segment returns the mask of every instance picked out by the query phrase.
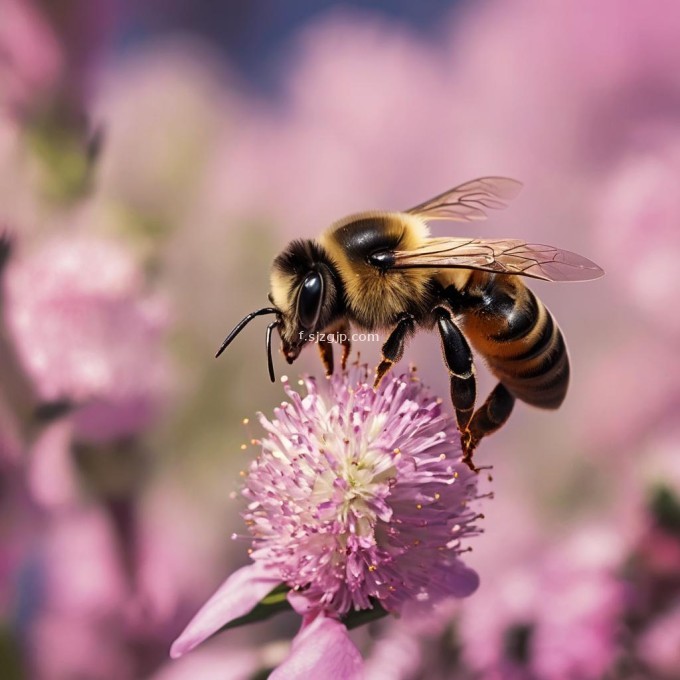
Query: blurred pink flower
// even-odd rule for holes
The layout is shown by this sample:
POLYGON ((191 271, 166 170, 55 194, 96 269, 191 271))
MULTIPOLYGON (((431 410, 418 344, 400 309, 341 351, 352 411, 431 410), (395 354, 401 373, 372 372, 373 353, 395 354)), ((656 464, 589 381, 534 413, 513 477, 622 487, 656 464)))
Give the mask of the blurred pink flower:
POLYGON ((228 680, 251 680, 266 668, 263 664, 262 656, 256 648, 248 649, 240 647, 236 649, 202 649, 188 657, 167 664, 158 672, 152 676, 152 680, 225 680, 225 669, 228 669, 228 680))
POLYGON ((63 67, 63 54, 57 39, 51 27, 31 0, 0 0, 0 83, 0 116, 4 107, 8 107, 11 113, 23 112, 32 105, 41 103, 52 94, 51 91, 56 85, 63 67))
POLYGON ((131 221, 140 220, 144 229, 151 225, 155 236, 181 224, 200 243, 195 231, 201 227, 196 217, 203 212, 197 195, 206 179, 207 166, 213 154, 214 139, 231 127, 232 97, 220 81, 221 71, 216 57, 200 42, 175 37, 154 43, 112 63, 102 78, 93 108, 95 119, 104 126, 106 138, 98 170, 98 199, 106 208, 109 203, 119 207, 110 219, 131 221), (134 156, 137 162, 129 163, 134 156))
POLYGON ((65 65, 65 76, 61 83, 61 96, 68 99, 69 103, 86 111, 89 98, 96 84, 95 77, 98 73, 99 61, 111 46, 113 33, 122 10, 122 4, 116 0, 69 0, 56 5, 49 0, 37 0, 50 22, 63 50, 65 65))
POLYGON ((410 623, 399 621, 393 621, 388 629, 375 643, 366 661, 364 669, 365 677, 371 680, 409 680, 419 677, 418 673, 423 667, 424 656, 420 636, 412 628, 410 623))
MULTIPOLYGON (((667 508, 656 507, 649 513, 647 527, 641 532, 630 561, 629 577, 634 587, 634 609, 639 618, 649 621, 667 609, 670 599, 680 596, 680 538, 677 527, 677 515, 674 519, 676 526, 671 528, 667 524, 668 518, 662 516, 668 513, 667 508)), ((660 491, 664 494, 669 492, 667 487, 660 491)), ((676 494, 673 501, 677 504, 679 498, 676 494)))
POLYGON ((0 219, 5 229, 7 225, 12 225, 12 231, 22 235, 36 230, 43 225, 45 207, 36 195, 33 168, 30 161, 31 151, 27 146, 24 132, 21 123, 5 115, 0 114, 0 219))
POLYGON ((34 500, 43 507, 53 509, 66 506, 79 499, 80 489, 77 471, 72 449, 73 437, 73 421, 69 418, 60 418, 56 422, 48 424, 39 434, 32 446, 27 475, 29 486, 34 500))
POLYGON ((134 666, 126 651, 124 640, 120 639, 119 632, 115 625, 110 626, 105 622, 96 625, 90 620, 76 616, 71 616, 62 612, 42 616, 33 629, 27 648, 29 654, 28 665, 33 680, 69 680, 73 678, 88 678, 88 680, 134 680, 139 677, 133 670, 134 666))
POLYGON ((591 370, 584 383, 583 412, 597 415, 594 417, 584 417, 579 427, 591 450, 617 459, 618 463, 633 462, 649 439, 655 439, 666 426, 675 421, 680 397, 680 358, 672 344, 638 333, 632 339, 614 343, 609 351, 591 370), (635 369, 643 360, 644 370, 635 369))
MULTIPOLYGON (((160 485, 132 508, 71 502, 67 505, 52 506, 30 570, 34 577, 27 580, 25 598, 33 604, 26 623, 27 646, 36 678, 42 679, 82 677, 116 680, 148 677, 167 661, 168 644, 190 612, 195 610, 205 596, 205 583, 215 579, 223 564, 214 547, 217 527, 211 533, 204 518, 199 522, 188 499, 165 485, 160 485)), ((251 665, 268 662, 263 656, 253 656, 251 665)), ((233 660, 246 663, 246 654, 233 660)))
POLYGON ((94 619, 98 616, 106 617, 129 597, 129 589, 124 576, 122 560, 111 520, 102 509, 95 507, 81 507, 53 516, 42 549, 41 559, 47 567, 44 573, 43 586, 46 597, 45 606, 52 610, 67 611, 75 617, 94 619))
POLYGON ((464 179, 491 173, 514 175, 526 182, 530 198, 522 218, 531 217, 542 238, 569 237, 574 248, 589 240, 592 202, 599 200, 603 162, 617 162, 622 149, 635 142, 638 126, 656 118, 673 121, 680 82, 675 71, 680 55, 673 27, 680 23, 680 13, 672 0, 662 0, 663 12, 651 11, 645 0, 633 0, 624 7, 616 0, 606 0, 595 7, 586 1, 541 3, 519 0, 513 3, 489 2, 456 8, 441 28, 439 40, 425 39, 399 24, 366 12, 337 10, 312 23, 297 37, 283 85, 285 98, 274 106, 258 101, 249 102, 239 122, 239 138, 228 137, 214 176, 213 191, 237 216, 271 221, 282 226, 287 234, 310 236, 345 214, 366 208, 402 209, 464 179))
POLYGON ((0 393, 0 466, 7 464, 11 462, 15 463, 20 459, 23 446, 22 437, 17 419, 8 407, 9 406, 5 401, 6 397, 0 393))
POLYGON ((148 626, 152 621, 167 631, 172 623, 173 635, 209 593, 210 585, 223 577, 225 565, 224 547, 220 540, 226 528, 233 526, 239 518, 225 518, 223 508, 216 509, 201 503, 191 491, 178 488, 180 481, 161 480, 154 483, 148 490, 140 506, 136 526, 136 564, 135 583, 139 604, 136 614, 140 624, 148 626))
POLYGON ((293 60, 285 80, 286 106, 272 107, 256 101, 246 101, 237 121, 239 136, 227 136, 209 185, 211 199, 223 205, 226 216, 280 226, 285 235, 313 236, 344 214, 363 209, 404 208, 469 175, 461 176, 455 158, 455 103, 446 88, 446 66, 437 50, 404 28, 369 14, 356 15, 338 11, 309 26, 298 39, 293 60))
POLYGON ((17 608, 21 606, 17 595, 21 576, 21 570, 32 551, 34 542, 40 527, 39 514, 27 491, 21 468, 15 461, 0 460, 0 547, 0 621, 8 621, 17 615, 17 608))
POLYGON ((39 599, 27 627, 27 646, 33 676, 42 680, 60 680, 71 677, 90 677, 100 680, 122 680, 132 677, 132 660, 125 647, 123 623, 124 610, 121 604, 129 599, 130 591, 124 575, 122 557, 110 519, 102 509, 94 507, 77 507, 51 517, 39 550, 37 574, 37 582, 29 596, 39 599))
POLYGON ((678 670, 680 666, 680 602, 676 601, 668 607, 667 611, 653 622, 642 634, 638 642, 637 649, 639 656, 644 662, 646 667, 663 679, 672 680, 677 677, 678 670))
POLYGON ((469 6, 464 15, 454 14, 450 44, 455 65, 453 79, 462 97, 467 117, 464 129, 474 132, 467 140, 473 150, 487 134, 488 144, 498 142, 518 155, 518 163, 526 163, 534 155, 533 173, 539 173, 543 162, 544 178, 535 178, 546 186, 560 178, 563 190, 577 190, 571 195, 563 191, 563 202, 590 200, 599 196, 599 183, 589 185, 588 180, 599 175, 634 143, 640 124, 676 120, 680 80, 677 75, 680 47, 675 37, 680 21, 680 12, 674 0, 661 0, 653 8, 644 0, 632 0, 623 4, 616 0, 605 0, 594 5, 586 0, 559 0, 549 3, 518 0, 512 3, 492 2, 469 6))
POLYGON ((540 597, 544 598, 533 638, 534 667, 539 677, 560 679, 565 677, 596 680, 602 677, 613 667, 620 650, 624 609, 628 599, 628 591, 617 573, 625 557, 623 541, 617 532, 587 529, 579 532, 547 560, 540 597))
POLYGON ((169 365, 162 344, 168 314, 162 302, 144 292, 141 275, 131 257, 122 246, 108 240, 79 236, 59 238, 42 245, 36 252, 12 262, 7 273, 7 322, 12 332, 21 358, 43 401, 67 400, 77 407, 73 415, 76 435, 100 441, 135 433, 148 426, 158 411, 169 387, 169 365))
POLYGON ((463 640, 463 656, 472 668, 495 677, 535 677, 544 680, 562 680, 567 677, 576 680, 597 680, 605 674, 617 657, 621 622, 627 595, 623 582, 617 578, 616 572, 623 558, 623 547, 619 538, 607 531, 586 529, 579 532, 564 545, 504 574, 480 590, 479 595, 464 605, 460 629, 463 640))
MULTIPOLYGON (((241 99, 229 85, 231 78, 216 54, 198 40, 185 35, 155 40, 140 48, 126 50, 125 55, 111 61, 101 79, 92 109, 94 118, 104 129, 105 140, 97 167, 97 190, 92 202, 90 220, 99 226, 132 237, 135 245, 154 266, 161 258, 166 289, 185 325, 212 345, 223 330, 226 314, 242 297, 223 293, 243 284, 243 279, 235 280, 236 263, 243 261, 241 250, 234 245, 242 236, 243 225, 235 222, 206 191, 206 185, 212 185, 213 162, 219 138, 230 139, 241 133, 234 121, 241 99)), ((219 193, 231 192, 230 187, 219 187, 219 193)))
POLYGON ((303 627, 293 643, 291 655, 278 669, 281 678, 301 667, 331 677, 357 677, 361 658, 338 619, 353 610, 372 609, 379 603, 386 611, 410 616, 413 606, 428 609, 448 597, 466 597, 478 587, 478 576, 460 561, 461 541, 480 532, 476 523, 480 516, 467 505, 477 498, 476 476, 454 456, 460 456, 456 426, 437 400, 433 400, 413 373, 385 378, 376 392, 368 383, 367 367, 357 367, 348 374, 336 374, 328 384, 327 395, 310 379, 304 380, 308 393, 304 398, 286 384, 290 402, 275 410, 276 420, 260 419, 268 434, 262 439, 262 455, 250 465, 243 494, 250 502, 245 516, 254 540, 251 555, 254 563, 235 572, 197 614, 171 648, 173 658, 186 653, 230 621, 245 614, 282 581, 292 588, 287 599, 303 617, 303 627))
POLYGON ((603 198, 598 226, 605 267, 610 275, 616 278, 622 294, 633 302, 644 315, 657 326, 657 333, 680 333, 680 321, 678 314, 673 313, 676 303, 676 293, 680 286, 680 269, 676 263, 680 250, 680 198, 677 191, 677 178, 680 173, 680 135, 674 133, 662 135, 655 143, 655 148, 633 148, 609 180, 603 198))

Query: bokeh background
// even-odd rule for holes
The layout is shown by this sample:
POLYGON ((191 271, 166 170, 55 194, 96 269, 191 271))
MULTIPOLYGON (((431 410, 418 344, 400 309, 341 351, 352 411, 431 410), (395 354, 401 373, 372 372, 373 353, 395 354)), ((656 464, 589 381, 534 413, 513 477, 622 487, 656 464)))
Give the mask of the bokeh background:
MULTIPOLYGON (((526 187, 509 209, 480 224, 436 224, 436 233, 515 237, 575 250, 600 263, 608 276, 592 283, 532 286, 560 320, 574 364, 570 396, 561 410, 545 414, 518 403, 509 424, 480 447, 478 461, 492 467, 491 497, 482 500, 485 530, 466 559, 483 577, 478 594, 421 623, 384 621, 355 632, 372 679, 680 679, 680 312, 680 6, 672 0, 510 0, 394 2, 221 2, 178 0, 0 0, 0 228, 7 236, 1 250, 0 388, 0 677, 79 680, 261 678, 282 659, 298 622, 289 616, 219 636, 178 662, 168 660, 169 644, 228 573, 248 561, 240 516, 239 472, 255 454, 256 411, 269 412, 285 395, 267 380, 262 323, 253 323, 218 362, 211 357, 226 333, 245 313, 266 303, 270 262, 290 238, 315 235, 337 218, 362 209, 400 209, 480 175, 505 175, 522 180, 526 187)), ((406 353, 436 393, 446 396, 448 387, 435 336, 422 334, 406 353)), ((307 350, 292 369, 276 358, 278 373, 322 372, 315 353, 307 350)), ((380 356, 376 343, 357 348, 370 364, 380 356)))

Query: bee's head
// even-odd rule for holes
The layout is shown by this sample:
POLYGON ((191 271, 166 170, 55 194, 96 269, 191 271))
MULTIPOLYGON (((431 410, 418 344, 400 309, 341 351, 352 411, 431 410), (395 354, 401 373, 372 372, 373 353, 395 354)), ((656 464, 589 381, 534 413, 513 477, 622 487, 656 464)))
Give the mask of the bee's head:
POLYGON ((342 294, 340 280, 335 266, 323 248, 312 240, 295 240, 274 261, 271 274, 271 291, 268 297, 273 306, 264 308, 248 314, 228 335, 216 355, 220 355, 243 328, 256 316, 270 314, 277 316, 267 327, 266 341, 270 379, 274 380, 273 365, 271 351, 271 334, 274 328, 278 329, 282 343, 282 352, 289 365, 296 360, 305 344, 314 341, 314 336, 339 317, 342 312, 342 294))
POLYGON ((298 356, 306 343, 314 341, 314 335, 324 329, 339 316, 342 296, 340 289, 341 285, 335 267, 325 250, 316 242, 309 240, 297 240, 290 243, 286 249, 276 258, 272 267, 270 300, 279 312, 279 323, 277 327, 282 340, 282 352, 288 363, 292 363, 298 356))

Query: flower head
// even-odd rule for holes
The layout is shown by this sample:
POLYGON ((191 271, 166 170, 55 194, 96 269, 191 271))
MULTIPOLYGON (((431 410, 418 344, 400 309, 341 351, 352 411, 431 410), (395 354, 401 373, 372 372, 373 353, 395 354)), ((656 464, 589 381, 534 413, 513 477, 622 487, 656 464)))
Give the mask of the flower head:
POLYGON ((310 605, 342 615, 353 609, 371 608, 371 598, 390 611, 399 611, 406 600, 435 601, 447 595, 464 596, 476 589, 477 577, 458 560, 462 539, 477 533, 478 513, 467 505, 476 495, 476 476, 457 460, 458 436, 455 425, 438 401, 432 399, 414 374, 387 379, 377 392, 370 386, 365 371, 358 382, 339 375, 330 380, 327 395, 320 392, 313 378, 304 379, 308 394, 303 398, 286 383, 285 388, 290 400, 275 411, 275 420, 259 417, 268 434, 262 441, 262 455, 251 464, 243 493, 251 502, 245 515, 253 540, 252 559, 277 567, 284 582, 303 592, 310 605))
POLYGON ((105 441, 134 434, 146 428, 157 414, 170 385, 169 368, 162 344, 167 322, 165 302, 144 292, 143 278, 131 255, 122 245, 104 238, 81 235, 56 238, 11 264, 8 271, 6 319, 25 369, 33 380, 40 398, 45 402, 67 400, 77 406, 75 421, 77 433, 88 440, 105 441))
POLYGON ((291 588, 287 600, 303 617, 302 629, 294 641, 290 655, 271 677, 285 677, 301 669, 327 677, 356 678, 361 671, 361 659, 342 622, 351 611, 381 607, 386 611, 408 615, 411 604, 428 607, 448 597, 466 597, 478 587, 478 576, 461 562, 462 540, 480 533, 476 523, 481 516, 468 505, 478 497, 476 477, 462 462, 457 429, 440 400, 432 398, 414 373, 387 376, 376 391, 370 385, 367 367, 358 367, 333 377, 322 390, 311 377, 299 382, 308 390, 302 397, 284 380, 289 401, 276 410, 272 420, 259 416, 266 433, 261 442, 262 451, 245 475, 243 494, 250 502, 244 515, 252 537, 251 564, 234 573, 202 608, 174 644, 170 654, 178 658, 228 623, 246 615, 281 582, 291 588))
POLYGON ((31 0, 0 0, 0 14, 3 18, 0 28, 0 109, 7 108, 13 114, 22 113, 38 100, 45 98, 56 84, 63 67, 63 52, 57 38, 45 17, 31 0))
POLYGON ((490 587, 480 592, 479 597, 465 604, 459 629, 462 641, 462 656, 467 666, 484 677, 557 679, 572 678, 587 680, 604 677, 616 664, 620 650, 621 622, 630 592, 617 572, 625 554, 626 545, 620 533, 606 527, 584 525, 571 535, 563 537, 559 543, 534 551, 516 565, 505 564, 502 578, 485 580, 490 587))

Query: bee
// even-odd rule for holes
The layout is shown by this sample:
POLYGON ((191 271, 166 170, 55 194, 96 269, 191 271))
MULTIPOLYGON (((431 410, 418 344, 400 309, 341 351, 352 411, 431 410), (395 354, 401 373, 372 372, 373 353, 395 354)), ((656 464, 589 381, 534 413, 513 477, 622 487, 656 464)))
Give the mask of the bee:
MULTIPOLYGON (((595 279, 603 275, 603 270, 585 257, 559 248, 511 239, 485 239, 462 237, 431 238, 427 222, 434 220, 473 221, 486 219, 486 209, 503 209, 522 187, 519 181, 501 177, 485 177, 460 185, 401 213, 372 211, 351 215, 333 224, 317 240, 293 240, 273 262, 269 299, 272 305, 248 314, 225 339, 216 356, 220 355, 237 335, 257 315, 275 315, 275 319, 267 326, 266 345, 270 378, 274 380, 271 339, 274 328, 280 333, 282 354, 292 364, 305 346, 327 333, 342 338, 342 369, 350 352, 350 327, 388 333, 375 374, 375 388, 390 368, 402 358, 407 341, 420 328, 438 331, 443 359, 449 375, 451 399, 461 437, 464 462, 474 470, 473 453, 481 439, 499 429, 506 422, 517 399, 542 409, 558 409, 567 394, 570 370, 568 353, 562 332, 548 309, 523 282, 527 278, 555 281, 578 281, 595 279), (498 382, 485 401, 477 408, 473 350, 483 358, 498 382)), ((323 340, 317 343, 327 376, 333 373, 333 343, 323 340)))

